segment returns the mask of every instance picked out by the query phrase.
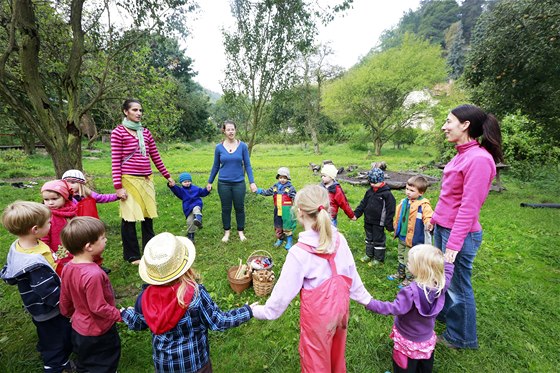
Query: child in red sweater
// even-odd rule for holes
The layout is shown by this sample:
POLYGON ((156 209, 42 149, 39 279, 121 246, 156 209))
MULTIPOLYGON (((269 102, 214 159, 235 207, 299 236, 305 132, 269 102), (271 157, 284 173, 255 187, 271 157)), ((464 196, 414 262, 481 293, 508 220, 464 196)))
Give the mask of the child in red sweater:
POLYGON ((337 227, 337 215, 340 207, 353 222, 356 218, 352 209, 348 202, 346 197, 340 185, 336 180, 336 178, 338 171, 333 164, 327 164, 322 167, 321 172, 322 186, 327 189, 330 202, 330 212, 331 220, 334 226, 337 227))

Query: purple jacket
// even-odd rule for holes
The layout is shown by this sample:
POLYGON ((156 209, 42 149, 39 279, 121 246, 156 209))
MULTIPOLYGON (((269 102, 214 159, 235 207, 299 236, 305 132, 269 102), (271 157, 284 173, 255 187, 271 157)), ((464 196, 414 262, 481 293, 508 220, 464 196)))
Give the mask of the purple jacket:
POLYGON ((394 324, 398 331, 406 338, 414 342, 422 342, 430 339, 433 333, 436 317, 442 309, 445 303, 445 294, 450 284, 454 269, 454 265, 450 263, 445 263, 445 287, 437 298, 435 291, 428 291, 427 298, 422 288, 421 288, 414 282, 400 290, 396 298, 393 302, 384 302, 374 299, 365 307, 370 311, 385 315, 391 314, 396 316, 394 324))

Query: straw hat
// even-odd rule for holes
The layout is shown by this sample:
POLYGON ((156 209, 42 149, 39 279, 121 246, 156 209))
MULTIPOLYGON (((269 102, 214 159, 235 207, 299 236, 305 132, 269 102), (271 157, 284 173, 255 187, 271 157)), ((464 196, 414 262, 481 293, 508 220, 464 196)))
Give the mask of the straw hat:
POLYGON ((195 248, 192 242, 188 238, 180 236, 176 236, 168 232, 164 232, 153 237, 147 244, 144 250, 144 254, 141 259, 139 265, 139 275, 146 283, 154 285, 162 285, 170 282, 182 276, 192 265, 195 259, 195 248))

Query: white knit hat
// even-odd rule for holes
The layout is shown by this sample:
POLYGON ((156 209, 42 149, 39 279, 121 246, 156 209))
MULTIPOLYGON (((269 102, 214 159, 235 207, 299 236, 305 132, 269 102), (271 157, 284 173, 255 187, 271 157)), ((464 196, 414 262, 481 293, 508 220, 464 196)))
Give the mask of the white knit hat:
POLYGON ((336 178, 338 171, 334 165, 332 164, 325 164, 322 168, 321 170, 321 174, 323 174, 329 177, 334 180, 336 178))
POLYGON ((84 175, 81 171, 73 169, 72 170, 68 170, 62 175, 62 179, 64 180, 77 182, 83 184, 85 184, 86 180, 84 175))

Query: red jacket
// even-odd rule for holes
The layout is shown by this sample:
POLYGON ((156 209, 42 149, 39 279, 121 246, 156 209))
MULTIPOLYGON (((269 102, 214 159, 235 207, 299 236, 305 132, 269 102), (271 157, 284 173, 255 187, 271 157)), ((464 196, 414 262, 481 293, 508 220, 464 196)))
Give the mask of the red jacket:
POLYGON ((321 185, 327 189, 329 195, 330 205, 330 214, 333 219, 337 217, 338 211, 340 207, 351 220, 355 217, 353 210, 349 204, 345 195, 343 191, 338 182, 334 181, 336 182, 327 187, 322 182, 321 185))

